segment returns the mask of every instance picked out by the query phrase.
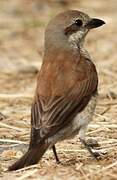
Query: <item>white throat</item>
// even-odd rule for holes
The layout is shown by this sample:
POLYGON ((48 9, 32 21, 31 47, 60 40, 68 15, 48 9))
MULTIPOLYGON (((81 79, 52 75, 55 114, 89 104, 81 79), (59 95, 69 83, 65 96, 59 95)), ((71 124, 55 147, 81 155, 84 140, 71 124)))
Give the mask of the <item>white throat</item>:
POLYGON ((79 32, 70 35, 68 40, 72 48, 77 49, 79 49, 81 54, 85 57, 88 58, 90 58, 91 60, 91 58, 88 52, 84 47, 84 45, 83 47, 84 43, 85 37, 87 33, 86 32, 85 36, 83 31, 77 31, 79 32))

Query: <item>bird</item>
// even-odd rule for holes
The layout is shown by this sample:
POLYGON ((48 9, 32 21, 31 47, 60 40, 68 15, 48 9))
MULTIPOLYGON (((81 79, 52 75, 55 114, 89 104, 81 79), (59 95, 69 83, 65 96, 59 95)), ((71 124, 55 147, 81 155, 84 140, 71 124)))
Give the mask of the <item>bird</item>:
POLYGON ((29 147, 26 153, 17 161, 9 167, 9 171, 15 170, 38 163, 41 159, 45 152, 46 152, 50 147, 53 151, 56 162, 60 162, 58 156, 55 145, 56 143, 65 139, 70 139, 77 135, 78 135, 80 140, 84 145, 93 157, 97 158, 97 154, 93 152, 92 148, 88 144, 85 137, 86 130, 88 125, 92 120, 95 109, 97 103, 98 91, 98 76, 96 68, 88 52, 84 47, 84 41, 86 36, 91 29, 100 27, 106 23, 103 20, 91 17, 83 12, 76 10, 68 10, 58 14, 49 22, 45 31, 44 52, 42 65, 37 78, 37 85, 31 109, 31 127, 30 140, 29 147))

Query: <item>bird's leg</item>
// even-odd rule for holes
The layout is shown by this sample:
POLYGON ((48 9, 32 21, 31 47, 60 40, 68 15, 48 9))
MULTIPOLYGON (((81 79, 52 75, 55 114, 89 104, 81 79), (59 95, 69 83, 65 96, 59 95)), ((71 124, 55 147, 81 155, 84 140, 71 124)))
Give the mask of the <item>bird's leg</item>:
POLYGON ((57 154, 55 145, 53 145, 52 148, 55 158, 57 163, 60 163, 59 159, 57 154))
POLYGON ((81 142, 82 144, 83 142, 83 144, 92 156, 97 160, 99 160, 100 153, 96 152, 93 151, 91 146, 86 142, 85 137, 85 128, 81 128, 79 132, 79 138, 81 142))

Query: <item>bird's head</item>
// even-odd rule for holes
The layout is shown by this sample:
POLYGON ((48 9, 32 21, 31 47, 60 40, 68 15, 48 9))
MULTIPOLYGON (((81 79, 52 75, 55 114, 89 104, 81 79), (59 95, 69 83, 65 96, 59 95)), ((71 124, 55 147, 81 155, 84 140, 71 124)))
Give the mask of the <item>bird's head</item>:
POLYGON ((106 23, 102 20, 94 18, 91 18, 86 14, 82 12, 75 10, 70 10, 59 14, 54 18, 51 20, 47 27, 45 35, 45 45, 57 47, 63 47, 63 48, 69 45, 69 44, 75 46, 79 47, 83 44, 85 36, 86 36, 89 30, 102 26, 102 25, 106 23))

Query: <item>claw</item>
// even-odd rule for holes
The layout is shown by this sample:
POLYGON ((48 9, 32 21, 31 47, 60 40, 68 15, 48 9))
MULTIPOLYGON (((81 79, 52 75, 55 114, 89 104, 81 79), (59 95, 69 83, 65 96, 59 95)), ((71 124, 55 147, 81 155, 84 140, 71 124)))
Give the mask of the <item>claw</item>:
POLYGON ((100 160, 100 158, 102 154, 103 153, 101 153, 98 151, 94 151, 92 148, 85 140, 80 138, 80 140, 84 145, 92 156, 97 160, 100 160))
POLYGON ((91 138, 87 140, 87 145, 93 148, 94 147, 99 147, 99 142, 98 144, 97 140, 91 138))

